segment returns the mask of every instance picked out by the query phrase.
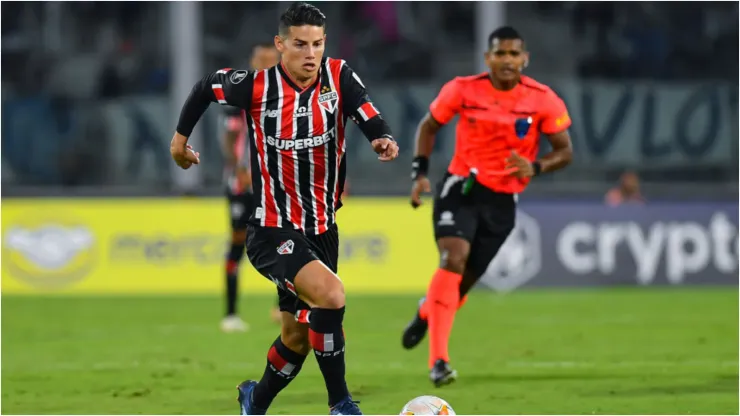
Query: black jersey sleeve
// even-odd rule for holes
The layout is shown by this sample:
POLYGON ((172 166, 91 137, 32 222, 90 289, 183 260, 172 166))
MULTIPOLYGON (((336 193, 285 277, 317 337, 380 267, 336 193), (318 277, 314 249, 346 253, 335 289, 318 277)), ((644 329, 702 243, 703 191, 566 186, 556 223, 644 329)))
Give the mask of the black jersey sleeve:
POLYGON ((177 132, 188 138, 200 118, 212 102, 248 110, 251 103, 254 77, 254 72, 250 71, 226 68, 207 75, 195 84, 182 108, 177 126, 177 132))
POLYGON ((343 108, 343 112, 356 123, 367 139, 372 142, 374 140, 382 137, 393 139, 391 130, 379 111, 369 97, 366 87, 355 72, 345 63, 342 63, 340 75, 340 86, 342 94, 343 108))

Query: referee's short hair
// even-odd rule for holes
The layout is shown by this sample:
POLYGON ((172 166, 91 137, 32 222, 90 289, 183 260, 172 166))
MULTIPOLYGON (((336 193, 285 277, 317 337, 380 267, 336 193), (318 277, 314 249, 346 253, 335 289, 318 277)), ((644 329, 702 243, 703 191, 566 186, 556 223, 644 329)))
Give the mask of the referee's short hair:
POLYGON ((515 40, 517 39, 522 41, 522 44, 524 44, 524 40, 517 30, 510 26, 503 26, 491 32, 488 38, 488 46, 489 50, 493 47, 493 43, 494 39, 503 40, 515 40))
POLYGON ((326 17, 316 6, 303 2, 293 3, 280 17, 279 32, 283 37, 287 35, 290 27, 308 25, 312 26, 325 27, 326 17))

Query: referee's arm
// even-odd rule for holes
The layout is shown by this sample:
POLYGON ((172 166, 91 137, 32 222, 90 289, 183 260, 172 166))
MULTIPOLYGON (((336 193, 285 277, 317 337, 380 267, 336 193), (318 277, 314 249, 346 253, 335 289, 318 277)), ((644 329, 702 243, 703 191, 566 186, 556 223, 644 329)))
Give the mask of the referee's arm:
POLYGON ((355 122, 368 140, 372 143, 375 139, 386 138, 394 141, 390 127, 370 99, 363 83, 354 71, 345 63, 342 67, 340 75, 340 86, 343 97, 343 112, 355 122))

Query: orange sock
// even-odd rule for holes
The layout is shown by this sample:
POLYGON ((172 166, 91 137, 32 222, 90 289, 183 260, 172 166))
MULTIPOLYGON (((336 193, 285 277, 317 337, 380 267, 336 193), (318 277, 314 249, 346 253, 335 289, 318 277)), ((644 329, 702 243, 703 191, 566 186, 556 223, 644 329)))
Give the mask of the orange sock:
MULTIPOLYGON (((429 303, 425 300, 421 305, 419 309, 419 314, 422 320, 428 320, 429 307, 429 303)), ((467 302, 468 296, 467 294, 461 298, 457 307, 458 310, 467 302)))
POLYGON ((449 362, 448 343, 456 312, 460 303, 459 289, 462 275, 441 269, 437 269, 430 284, 425 303, 428 303, 428 317, 430 340, 429 368, 432 368, 436 360, 441 359, 449 362))

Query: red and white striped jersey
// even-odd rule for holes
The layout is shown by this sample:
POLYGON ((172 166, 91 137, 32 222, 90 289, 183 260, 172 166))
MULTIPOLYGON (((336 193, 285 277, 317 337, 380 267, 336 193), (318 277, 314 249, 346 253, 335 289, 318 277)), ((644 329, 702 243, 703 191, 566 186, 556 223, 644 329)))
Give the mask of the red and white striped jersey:
MULTIPOLYGON (((341 195, 346 174, 345 151, 346 147, 345 136, 346 120, 350 118, 357 123, 369 141, 383 137, 391 137, 390 130, 371 101, 361 80, 344 61, 325 57, 322 61, 317 81, 307 88, 301 88, 293 82, 282 64, 262 71, 223 69, 206 76, 194 89, 190 97, 197 96, 208 85, 212 92, 211 101, 245 109, 253 190, 257 203, 250 222, 266 227, 290 227, 308 234, 322 234, 335 222, 336 211, 341 205, 341 195)), ((185 104, 181 118, 197 113, 201 109, 185 104)))

